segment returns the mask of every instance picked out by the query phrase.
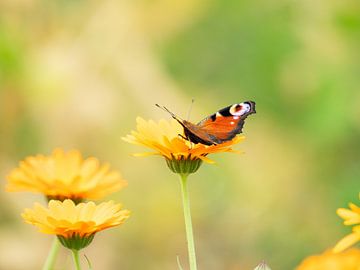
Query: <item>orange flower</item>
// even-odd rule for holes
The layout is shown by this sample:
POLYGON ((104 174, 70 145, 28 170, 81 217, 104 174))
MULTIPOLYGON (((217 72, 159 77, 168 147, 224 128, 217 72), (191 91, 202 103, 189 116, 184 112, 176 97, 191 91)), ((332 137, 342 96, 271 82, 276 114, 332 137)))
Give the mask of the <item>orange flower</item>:
POLYGON ((97 206, 94 202, 80 203, 77 205, 71 200, 68 199, 63 201, 51 200, 48 204, 48 209, 37 203, 35 203, 33 209, 26 209, 22 215, 25 221, 38 227, 40 232, 44 233, 57 235, 62 243, 67 247, 73 249, 76 247, 81 246, 78 249, 85 247, 91 242, 95 234, 96 233, 105 229, 119 225, 125 222, 131 213, 127 210, 121 210, 121 204, 116 204, 112 201, 102 203, 97 206))
POLYGON ((327 251, 320 255, 311 256, 305 259, 295 270, 360 270, 360 249, 352 249, 345 252, 336 254, 331 251, 327 251))
POLYGON ((123 138, 123 140, 130 143, 147 147, 156 151, 151 152, 135 154, 136 156, 159 155, 163 156, 171 166, 178 165, 178 161, 186 163, 191 163, 193 164, 195 172, 200 165, 202 160, 208 163, 215 163, 206 156, 215 153, 228 152, 239 152, 234 150, 230 147, 244 140, 244 136, 236 136, 233 140, 220 144, 208 146, 200 143, 194 144, 180 137, 179 134, 183 134, 183 128, 174 120, 167 121, 165 120, 161 120, 157 123, 152 120, 147 121, 139 117, 136 119, 137 123, 137 131, 132 131, 131 134, 123 138), (197 161, 198 165, 194 163, 190 161, 197 161))
POLYGON ((83 159, 79 151, 73 150, 66 153, 60 149, 55 149, 52 155, 48 156, 39 155, 27 157, 25 160, 20 162, 19 167, 14 169, 7 177, 8 181, 7 191, 13 192, 18 191, 27 191, 45 194, 50 199, 56 199, 63 200, 68 198, 78 202, 84 199, 97 199, 116 191, 127 185, 126 181, 122 179, 119 173, 115 171, 110 171, 110 167, 108 164, 100 165, 99 160, 93 157, 83 159))

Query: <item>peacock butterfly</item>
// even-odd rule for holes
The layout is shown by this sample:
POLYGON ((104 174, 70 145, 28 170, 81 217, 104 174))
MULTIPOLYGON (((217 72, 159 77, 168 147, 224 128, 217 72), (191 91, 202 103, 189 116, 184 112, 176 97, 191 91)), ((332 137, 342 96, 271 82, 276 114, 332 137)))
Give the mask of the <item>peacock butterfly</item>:
POLYGON ((208 145, 220 144, 233 139, 238 134, 242 132, 244 121, 248 115, 256 113, 255 108, 255 101, 246 101, 241 103, 230 105, 207 117, 196 124, 189 122, 178 117, 168 109, 166 107, 156 104, 156 106, 166 111, 177 121, 184 127, 184 134, 183 138, 193 143, 200 143, 208 145))

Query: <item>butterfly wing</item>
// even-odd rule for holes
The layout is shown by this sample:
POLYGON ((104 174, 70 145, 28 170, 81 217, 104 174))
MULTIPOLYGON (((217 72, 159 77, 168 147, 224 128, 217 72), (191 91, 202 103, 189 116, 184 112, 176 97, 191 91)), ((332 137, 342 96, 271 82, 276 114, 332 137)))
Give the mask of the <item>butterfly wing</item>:
POLYGON ((238 134, 242 132, 244 121, 248 115, 255 113, 255 102, 248 101, 241 103, 232 105, 222 109, 216 113, 204 119, 197 124, 199 134, 202 134, 202 136, 206 136, 213 144, 218 144, 232 139, 238 134))

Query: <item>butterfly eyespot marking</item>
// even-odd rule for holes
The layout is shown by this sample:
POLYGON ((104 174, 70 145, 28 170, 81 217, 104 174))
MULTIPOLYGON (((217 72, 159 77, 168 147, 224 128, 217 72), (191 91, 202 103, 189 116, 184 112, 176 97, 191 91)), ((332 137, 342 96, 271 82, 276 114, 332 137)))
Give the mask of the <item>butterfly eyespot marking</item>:
POLYGON ((230 114, 233 115, 237 115, 237 114, 239 110, 240 105, 239 104, 235 104, 231 106, 229 110, 230 114))
POLYGON ((251 110, 251 105, 247 102, 242 102, 244 103, 236 104, 232 105, 229 110, 230 114, 234 116, 241 116, 245 114, 250 112, 251 110))

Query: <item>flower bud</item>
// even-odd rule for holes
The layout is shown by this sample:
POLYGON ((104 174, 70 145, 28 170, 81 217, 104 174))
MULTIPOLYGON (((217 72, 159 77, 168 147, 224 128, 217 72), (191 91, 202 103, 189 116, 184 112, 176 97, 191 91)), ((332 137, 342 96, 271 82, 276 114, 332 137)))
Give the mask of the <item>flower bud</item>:
POLYGON ((268 266, 264 261, 260 263, 254 270, 271 270, 269 266, 268 266))

